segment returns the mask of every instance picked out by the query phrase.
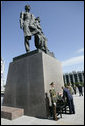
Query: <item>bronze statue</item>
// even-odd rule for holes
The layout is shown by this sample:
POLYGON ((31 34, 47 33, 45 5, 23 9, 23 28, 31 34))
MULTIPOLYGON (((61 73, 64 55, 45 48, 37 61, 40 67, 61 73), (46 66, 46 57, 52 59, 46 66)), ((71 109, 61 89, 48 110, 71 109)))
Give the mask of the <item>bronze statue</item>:
POLYGON ((42 31, 40 24, 40 18, 38 17, 34 20, 36 20, 36 24, 38 32, 34 35, 35 40, 35 44, 36 48, 38 48, 46 52, 47 52, 48 48, 47 50, 47 41, 46 37, 45 37, 43 32, 42 31))
POLYGON ((42 29, 40 25, 40 21, 39 17, 35 18, 33 14, 30 13, 30 7, 31 6, 27 5, 25 7, 25 12, 21 12, 20 15, 20 28, 23 29, 24 33, 24 40, 26 52, 29 52, 30 51, 30 47, 29 40, 31 40, 31 37, 34 36, 35 40, 35 45, 37 49, 40 49, 46 52, 47 52, 47 43, 46 45, 47 41, 47 40, 42 31, 42 29))

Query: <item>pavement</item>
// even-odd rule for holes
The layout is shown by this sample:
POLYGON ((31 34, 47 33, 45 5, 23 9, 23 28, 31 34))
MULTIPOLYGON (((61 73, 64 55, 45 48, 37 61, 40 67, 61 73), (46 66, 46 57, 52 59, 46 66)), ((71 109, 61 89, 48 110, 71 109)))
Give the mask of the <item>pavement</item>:
POLYGON ((62 118, 61 119, 59 115, 59 120, 55 121, 56 120, 46 119, 40 119, 35 117, 25 116, 25 115, 16 119, 12 120, 9 120, 1 118, 1 125, 84 125, 84 96, 79 96, 78 92, 76 95, 73 95, 74 100, 75 110, 76 113, 74 114, 62 114, 62 118))

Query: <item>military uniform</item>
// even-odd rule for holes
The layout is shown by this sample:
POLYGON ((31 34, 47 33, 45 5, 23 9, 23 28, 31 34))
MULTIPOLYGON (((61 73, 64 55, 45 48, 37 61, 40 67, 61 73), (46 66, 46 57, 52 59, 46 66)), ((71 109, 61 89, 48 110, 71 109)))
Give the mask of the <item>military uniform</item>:
POLYGON ((73 95, 74 92, 72 87, 70 85, 68 88, 71 94, 73 95))
POLYGON ((54 120, 57 120, 56 109, 56 104, 57 100, 55 88, 51 88, 49 92, 50 92, 51 101, 52 105, 53 117, 54 120))
POLYGON ((57 101, 56 93, 55 88, 51 88, 50 90, 50 94, 52 98, 53 103, 56 103, 57 101))

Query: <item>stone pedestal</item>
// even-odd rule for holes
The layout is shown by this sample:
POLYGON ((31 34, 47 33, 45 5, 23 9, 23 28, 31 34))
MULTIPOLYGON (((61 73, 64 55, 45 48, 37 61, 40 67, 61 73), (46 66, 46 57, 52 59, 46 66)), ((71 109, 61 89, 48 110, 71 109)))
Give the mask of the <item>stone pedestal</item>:
POLYGON ((11 120, 18 118, 24 114, 24 110, 19 108, 16 108, 4 106, 1 108, 1 118, 3 118, 11 120))
POLYGON ((24 113, 25 115, 38 117, 45 118, 47 117, 46 107, 45 98, 45 93, 47 92, 49 97, 49 93, 50 85, 49 85, 52 81, 55 82, 56 88, 56 92, 61 91, 61 87, 64 83, 63 82, 63 76, 62 72, 61 63, 55 58, 48 55, 42 52, 33 51, 33 52, 16 57, 12 60, 14 61, 10 63, 9 68, 8 74, 6 87, 4 99, 4 104, 2 105, 8 106, 22 108, 24 109, 24 113))

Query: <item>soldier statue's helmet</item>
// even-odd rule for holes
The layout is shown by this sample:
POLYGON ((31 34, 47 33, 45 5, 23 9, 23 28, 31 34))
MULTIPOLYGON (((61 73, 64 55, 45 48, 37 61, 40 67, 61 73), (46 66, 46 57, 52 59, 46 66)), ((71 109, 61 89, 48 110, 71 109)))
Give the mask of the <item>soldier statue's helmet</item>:
POLYGON ((25 10, 30 10, 31 9, 30 5, 25 5, 25 10))

